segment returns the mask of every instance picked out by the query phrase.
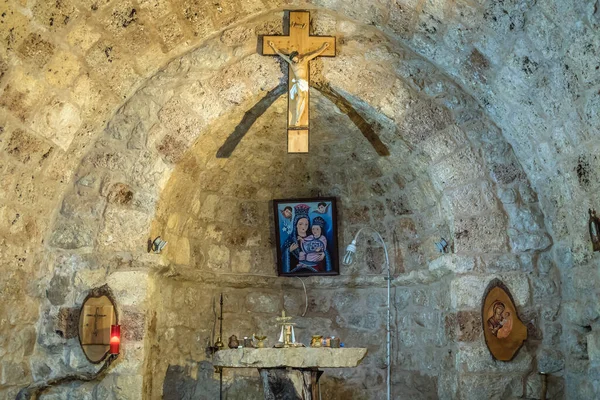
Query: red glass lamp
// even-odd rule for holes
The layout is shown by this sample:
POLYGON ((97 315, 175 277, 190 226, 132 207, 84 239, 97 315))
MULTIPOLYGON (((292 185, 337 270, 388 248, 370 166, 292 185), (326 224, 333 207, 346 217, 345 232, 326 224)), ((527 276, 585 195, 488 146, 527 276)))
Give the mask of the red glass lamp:
POLYGON ((110 344, 110 354, 119 354, 120 348, 120 340, 121 336, 120 329, 120 325, 111 325, 110 344))

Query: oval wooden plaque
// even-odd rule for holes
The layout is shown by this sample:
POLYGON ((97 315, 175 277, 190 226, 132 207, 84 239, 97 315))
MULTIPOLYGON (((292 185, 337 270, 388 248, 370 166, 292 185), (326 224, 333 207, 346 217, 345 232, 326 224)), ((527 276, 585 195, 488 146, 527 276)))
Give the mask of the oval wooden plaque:
POLYGON ((509 361, 514 358, 523 344, 527 337, 527 329, 518 316, 515 304, 508 288, 499 280, 495 279, 488 286, 484 295, 482 307, 482 318, 484 335, 487 346, 494 359, 505 361, 509 361))
POLYGON ((79 340, 84 353, 89 361, 93 363, 100 363, 106 356, 110 348, 110 331, 111 325, 116 324, 117 319, 116 310, 110 291, 106 285, 105 286, 91 290, 83 303, 80 311, 79 324, 79 340))

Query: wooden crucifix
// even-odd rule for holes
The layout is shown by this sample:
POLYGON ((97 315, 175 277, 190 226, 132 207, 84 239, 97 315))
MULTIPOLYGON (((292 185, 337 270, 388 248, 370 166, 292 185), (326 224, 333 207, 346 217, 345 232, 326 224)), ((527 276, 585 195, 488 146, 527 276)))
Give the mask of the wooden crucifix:
POLYGON ((289 36, 264 36, 262 45, 263 55, 278 55, 289 64, 288 83, 288 153, 308 153, 309 146, 309 61, 319 56, 326 56, 331 57, 335 56, 335 37, 327 36, 310 36, 310 13, 305 11, 289 11, 289 36))

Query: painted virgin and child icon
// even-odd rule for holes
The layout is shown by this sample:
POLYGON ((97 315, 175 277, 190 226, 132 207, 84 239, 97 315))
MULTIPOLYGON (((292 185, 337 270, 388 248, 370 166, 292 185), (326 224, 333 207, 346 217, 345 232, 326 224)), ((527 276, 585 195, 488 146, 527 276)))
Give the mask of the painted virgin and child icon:
POLYGON ((280 275, 331 275, 338 274, 335 217, 334 213, 335 209, 334 199, 317 199, 313 200, 274 200, 278 243, 278 266, 280 275))
POLYGON ((519 318, 516 306, 512 296, 507 286, 499 279, 493 279, 488 285, 484 292, 481 313, 481 318, 485 341, 490 353, 495 360, 508 361, 512 360, 517 354, 527 337, 527 327, 519 318))
POLYGON ((508 337, 512 330, 513 321, 510 311, 506 310, 506 306, 500 301, 495 301, 492 305, 491 309, 488 315, 491 314, 487 321, 489 329, 493 335, 500 339, 508 337))

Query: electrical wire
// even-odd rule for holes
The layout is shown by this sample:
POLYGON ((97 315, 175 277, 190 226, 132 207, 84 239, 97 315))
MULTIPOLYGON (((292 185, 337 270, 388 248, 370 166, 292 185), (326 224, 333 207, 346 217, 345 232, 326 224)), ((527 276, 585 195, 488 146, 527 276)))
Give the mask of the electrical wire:
POLYGON ((305 299, 305 309, 302 315, 303 318, 306 314, 308 306, 307 292, 306 287, 303 281, 300 277, 296 276, 302 283, 304 289, 305 299))

